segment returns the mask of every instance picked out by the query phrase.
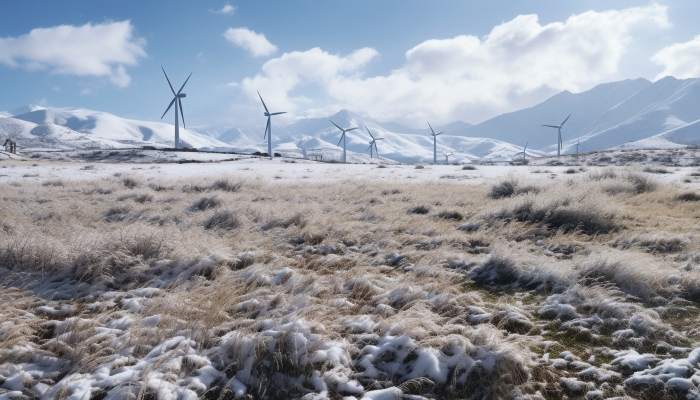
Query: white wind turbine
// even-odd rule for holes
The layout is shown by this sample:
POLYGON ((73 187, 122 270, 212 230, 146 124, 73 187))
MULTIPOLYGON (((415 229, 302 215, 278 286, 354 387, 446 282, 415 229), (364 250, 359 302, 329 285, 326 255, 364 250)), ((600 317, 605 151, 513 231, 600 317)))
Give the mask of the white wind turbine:
POLYGON ((264 140, 266 136, 268 140, 268 151, 267 153, 269 157, 274 157, 274 154, 272 153, 271 130, 271 116, 278 115, 286 113, 287 112, 282 112, 270 113, 258 90, 258 94, 260 98, 265 110, 264 114, 267 118, 267 122, 265 130, 264 140))
POLYGON ((571 115, 571 113, 561 124, 557 126, 551 125, 541 125, 547 127, 556 128, 558 129, 558 133, 557 154, 559 158, 560 154, 560 153, 563 146, 562 141, 561 131, 562 127, 567 120, 568 120, 571 115))
POLYGON ((428 124, 430 128, 432 133, 430 134, 433 136, 434 144, 434 164, 437 164, 437 159, 436 140, 437 136, 443 133, 444 133, 444 131, 437 133, 435 133, 432 127, 428 121, 428 124))
POLYGON ((446 159, 446 164, 449 164, 449 156, 453 154, 453 152, 445 152, 443 149, 442 152, 446 159))
POLYGON ((373 140, 369 142, 369 146, 368 150, 370 151, 371 158, 373 157, 372 152, 373 145, 376 154, 379 158, 378 153, 378 149, 376 143, 377 140, 383 140, 386 138, 374 138, 374 137, 366 126, 365 127, 369 134, 372 139, 373 140))
POLYGON ((341 128, 336 124, 332 121, 329 121, 334 125, 343 132, 340 139, 338 143, 339 146, 341 141, 343 144, 343 157, 342 162, 346 164, 346 132, 353 130, 358 129, 357 127, 346 129, 341 128))
POLYGON ((577 143, 575 144, 576 148, 576 153, 578 156, 579 152, 579 148, 585 148, 585 146, 581 145, 580 142, 580 138, 581 137, 577 138, 577 143))
POLYGON ((526 142, 526 144, 523 150, 524 151, 514 153, 514 155, 517 155, 522 154, 523 156, 523 160, 527 159, 526 158, 526 150, 529 142, 526 142))
POLYGON ((162 69, 174 96, 168 107, 164 113, 161 118, 162 119, 176 101, 177 101, 175 108, 175 148, 178 149, 180 148, 179 132, 179 128, 178 107, 182 116, 183 126, 186 130, 184 114, 182 107, 181 98, 187 97, 185 93, 181 93, 184 87, 192 74, 190 74, 180 89, 176 94, 163 67, 161 66, 162 69))

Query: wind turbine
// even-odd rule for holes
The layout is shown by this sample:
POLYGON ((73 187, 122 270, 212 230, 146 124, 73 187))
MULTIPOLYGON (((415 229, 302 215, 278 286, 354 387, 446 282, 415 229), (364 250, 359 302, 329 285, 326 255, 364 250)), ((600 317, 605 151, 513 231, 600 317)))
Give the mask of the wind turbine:
POLYGON ((578 156, 579 152, 579 147, 581 148, 585 148, 585 146, 581 145, 580 142, 580 138, 581 137, 577 138, 577 143, 575 144, 576 148, 576 153, 578 156))
POLYGON ((453 154, 453 152, 449 152, 449 153, 444 151, 443 149, 442 152, 446 159, 446 164, 449 164, 449 156, 453 154))
POLYGON ((177 100, 177 103, 175 109, 175 147, 176 149, 180 148, 179 133, 178 107, 182 116, 183 126, 186 130, 184 114, 182 107, 181 98, 187 97, 185 93, 181 93, 184 87, 192 74, 190 74, 177 93, 175 92, 163 67, 161 66, 162 69, 174 96, 168 107, 164 113, 161 118, 161 120, 177 100))
POLYGON ((561 124, 557 126, 549 125, 541 125, 546 127, 557 128, 558 130, 558 136, 557 153, 558 157, 560 156, 560 152, 563 146, 562 141, 561 131, 562 127, 567 120, 568 120, 571 115, 571 113, 561 124))
POLYGON ((523 160, 527 159, 526 158, 526 150, 529 142, 526 142, 526 144, 523 151, 521 152, 517 152, 513 154, 516 155, 517 155, 522 153, 523 155, 523 160))
POLYGON ((274 154, 272 153, 271 132, 271 116, 278 115, 286 113, 287 112, 282 112, 270 113, 258 90, 258 94, 260 98, 265 110, 264 114, 267 118, 267 122, 265 130, 264 140, 267 135, 268 143, 268 150, 267 155, 274 158, 274 154))
POLYGON ((437 133, 435 133, 432 127, 428 121, 428 124, 430 128, 432 133, 430 134, 433 136, 434 142, 434 164, 437 164, 437 160, 436 141, 436 137, 441 134, 445 132, 444 131, 437 133))
POLYGON ((338 143, 339 146, 341 141, 343 142, 343 158, 342 162, 346 164, 346 139, 345 141, 346 136, 346 132, 353 130, 358 129, 357 127, 346 129, 341 128, 336 124, 332 121, 329 121, 334 125, 338 128, 338 129, 342 131, 342 135, 338 143))
POLYGON ((372 149, 373 145, 377 156, 378 156, 378 149, 376 143, 377 140, 383 140, 386 138, 374 138, 374 137, 366 126, 365 127, 369 134, 372 139, 373 140, 369 142, 369 146, 368 150, 370 151, 371 157, 372 158, 373 157, 372 153, 372 149))

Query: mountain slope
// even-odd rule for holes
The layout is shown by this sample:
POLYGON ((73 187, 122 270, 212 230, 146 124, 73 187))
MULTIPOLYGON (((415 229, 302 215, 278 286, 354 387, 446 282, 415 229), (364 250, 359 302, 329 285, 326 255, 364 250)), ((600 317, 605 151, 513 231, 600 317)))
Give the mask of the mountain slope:
POLYGON ((474 126, 470 131, 471 135, 496 139, 521 145, 527 142, 534 149, 550 150, 556 152, 555 146, 557 133, 556 129, 543 127, 542 124, 559 125, 569 114, 573 114, 564 126, 563 133, 564 139, 578 136, 580 132, 589 132, 597 127, 591 122, 596 120, 603 114, 653 83, 641 78, 640 79, 601 84, 588 91, 576 94, 564 91, 533 107, 501 115, 474 126))
MULTIPOLYGON (((421 129, 411 129, 395 123, 377 123, 346 110, 341 111, 327 118, 312 118, 300 120, 288 125, 276 126, 273 120, 272 131, 274 152, 289 153, 290 143, 297 148, 296 152, 323 155, 324 159, 341 160, 342 146, 339 142, 342 133, 329 121, 334 122, 343 128, 358 127, 358 129, 346 133, 346 144, 348 152, 369 154, 369 143, 372 139, 367 131, 368 128, 375 138, 385 138, 377 142, 379 154, 383 157, 402 162, 433 162, 433 143, 429 128, 421 129)), ((459 133, 471 129, 471 125, 458 121, 447 126, 435 127, 436 131, 447 130, 445 134, 438 136, 437 144, 438 160, 443 163, 445 159, 444 153, 454 153, 450 156, 449 161, 459 161, 483 159, 496 160, 507 160, 523 148, 497 140, 451 135, 450 127, 459 133)), ((263 138, 264 127, 224 129, 209 126, 195 127, 190 128, 203 134, 216 134, 218 139, 229 144, 232 151, 255 151, 266 152, 266 143, 263 138)))
MULTIPOLYGON (((108 113, 79 108, 44 108, 30 105, 19 109, 3 113, 10 116, 0 119, 0 135, 14 138, 22 148, 52 148, 61 149, 84 148, 118 148, 148 145, 171 148, 174 144, 174 126, 165 123, 124 119, 108 113), (15 112, 29 110, 19 114, 15 112)), ((199 148, 204 147, 222 147, 224 143, 204 135, 181 128, 180 133, 182 146, 199 148)))
MULTIPOLYGON (((564 142, 563 153, 572 153, 576 151, 575 145, 579 139, 586 151, 604 150, 630 142, 646 143, 650 145, 655 141, 640 141, 700 119, 700 79, 679 80, 672 77, 666 77, 653 83, 644 79, 628 80, 599 85, 588 91, 576 94, 565 91, 533 107, 501 115, 473 127, 469 131, 469 135, 491 138, 518 144, 527 141, 531 147, 551 154, 556 153, 556 129, 543 127, 543 124, 558 125, 570 114, 573 114, 561 130, 564 142)), ((693 125, 684 133, 700 139, 700 126, 693 125)))

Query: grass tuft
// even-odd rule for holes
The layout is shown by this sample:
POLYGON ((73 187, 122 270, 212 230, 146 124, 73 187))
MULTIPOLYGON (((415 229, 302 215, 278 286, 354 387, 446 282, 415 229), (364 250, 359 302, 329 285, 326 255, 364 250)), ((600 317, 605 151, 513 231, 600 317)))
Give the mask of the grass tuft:
POLYGON ((420 205, 411 208, 406 212, 409 214, 418 214, 422 215, 427 214, 431 211, 430 210, 427 206, 420 205))
POLYGON ((221 200, 215 196, 209 197, 203 197, 198 200, 189 207, 189 211, 204 211, 208 209, 219 207, 221 204, 221 200))
POLYGON ((206 230, 216 229, 223 230, 234 230, 240 226, 240 222, 239 218, 237 214, 229 210, 217 210, 215 213, 204 221, 203 225, 206 230))

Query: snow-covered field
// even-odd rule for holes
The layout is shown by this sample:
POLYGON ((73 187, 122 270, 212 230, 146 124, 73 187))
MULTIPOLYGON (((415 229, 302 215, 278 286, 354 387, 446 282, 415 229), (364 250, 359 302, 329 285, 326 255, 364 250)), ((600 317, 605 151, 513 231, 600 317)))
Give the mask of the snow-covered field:
POLYGON ((619 151, 529 161, 529 165, 463 165, 333 164, 286 158, 267 159, 230 154, 142 151, 0 153, 0 398, 123 399, 249 398, 260 399, 582 398, 698 398, 700 382, 700 165, 694 149, 654 151, 619 151))

